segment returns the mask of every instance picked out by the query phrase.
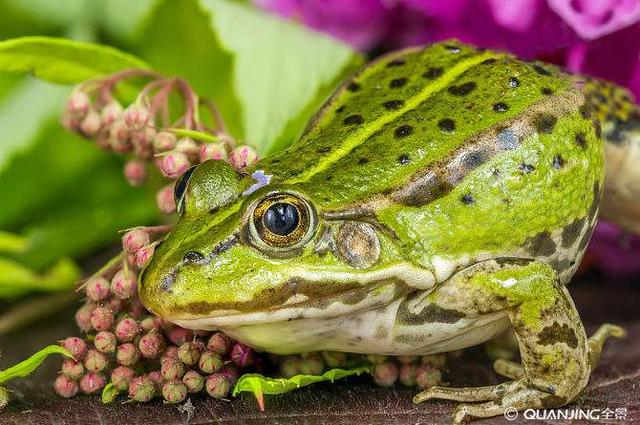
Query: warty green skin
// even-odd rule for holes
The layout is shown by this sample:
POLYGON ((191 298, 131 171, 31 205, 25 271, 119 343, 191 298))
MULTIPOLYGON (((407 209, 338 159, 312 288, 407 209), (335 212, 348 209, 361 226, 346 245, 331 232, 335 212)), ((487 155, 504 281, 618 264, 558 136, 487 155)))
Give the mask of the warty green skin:
POLYGON ((262 160, 255 168, 240 176, 224 163, 211 161, 198 166, 190 177, 181 203, 182 217, 155 253, 140 282, 140 296, 149 310, 184 327, 222 330, 251 346, 277 353, 328 350, 400 355, 436 353, 467 347, 494 337, 512 324, 520 339, 525 369, 530 379, 550 382, 545 394, 558 397, 543 403, 528 382, 514 381, 512 400, 519 407, 565 404, 585 385, 590 372, 588 342, 575 309, 564 287, 575 271, 595 225, 604 177, 604 148, 599 125, 586 111, 585 95, 588 84, 549 65, 524 62, 506 54, 479 50, 453 41, 389 54, 367 66, 340 87, 290 148, 262 160), (285 251, 266 247, 249 228, 255 204, 274 193, 293 193, 312 205, 313 230, 304 243, 285 251), (546 362, 569 354, 579 356, 575 367, 563 374, 552 373, 546 362), (255 171, 271 176, 270 184, 256 189, 255 171))

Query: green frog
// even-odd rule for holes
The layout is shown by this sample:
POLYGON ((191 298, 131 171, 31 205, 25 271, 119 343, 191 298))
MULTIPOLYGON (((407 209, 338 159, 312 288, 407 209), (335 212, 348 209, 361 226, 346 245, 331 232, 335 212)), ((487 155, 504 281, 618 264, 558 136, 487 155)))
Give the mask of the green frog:
POLYGON ((391 355, 442 353, 484 343, 512 327, 518 339, 522 364, 498 360, 494 368, 510 380, 502 384, 477 388, 431 387, 415 397, 415 402, 437 398, 461 401, 452 418, 457 423, 468 417, 491 417, 515 409, 558 407, 571 402, 585 386, 607 336, 623 337, 623 329, 606 323, 589 339, 565 285, 576 271, 597 220, 602 192, 612 203, 607 215, 631 230, 636 230, 640 179, 630 178, 639 173, 624 159, 640 148, 640 116, 627 92, 603 82, 568 74, 553 65, 523 61, 505 53, 483 50, 453 41, 391 53, 370 63, 342 84, 313 118, 297 142, 240 174, 222 161, 208 161, 186 172, 175 186, 180 220, 160 245, 140 279, 139 293, 147 309, 182 327, 205 330, 219 329, 256 349, 282 354, 324 350, 391 355), (617 159, 605 179, 605 158, 617 159))

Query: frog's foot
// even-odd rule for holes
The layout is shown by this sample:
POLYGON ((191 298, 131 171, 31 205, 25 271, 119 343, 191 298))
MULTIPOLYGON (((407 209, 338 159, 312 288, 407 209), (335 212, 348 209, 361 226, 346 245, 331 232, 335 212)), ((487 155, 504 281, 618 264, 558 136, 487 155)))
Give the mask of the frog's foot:
POLYGON ((476 404, 461 404, 453 414, 453 423, 461 423, 467 416, 480 417, 490 417, 520 410, 559 407, 571 402, 584 388, 604 342, 608 336, 623 336, 622 328, 612 325, 604 325, 588 341, 578 314, 566 288, 558 283, 555 271, 545 263, 508 259, 489 261, 467 268, 440 285, 425 301, 432 308, 439 308, 462 313, 466 318, 503 311, 507 315, 518 338, 522 365, 504 360, 497 360, 495 367, 500 374, 510 377, 512 381, 494 386, 458 389, 438 387, 428 389, 414 398, 415 402, 436 398, 468 402, 484 402, 476 404))

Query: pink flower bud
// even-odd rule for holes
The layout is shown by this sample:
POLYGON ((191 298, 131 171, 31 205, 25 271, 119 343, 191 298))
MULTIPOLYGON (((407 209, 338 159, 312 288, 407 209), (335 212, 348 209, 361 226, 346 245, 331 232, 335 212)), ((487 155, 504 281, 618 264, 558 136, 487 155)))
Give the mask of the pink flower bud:
POLYGON ((210 351, 206 351, 201 354, 198 363, 199 369, 206 374, 208 374, 219 371, 222 368, 223 364, 222 360, 220 356, 210 351))
POLYGON ((141 320, 140 324, 143 330, 147 332, 153 329, 159 329, 160 327, 159 319, 154 316, 150 315, 145 317, 141 320))
POLYGON ((347 361, 347 357, 346 353, 341 352, 329 351, 323 351, 322 354, 325 362, 328 367, 333 368, 343 367, 347 361))
POLYGON ((109 140, 111 147, 115 152, 122 153, 126 153, 132 150, 133 146, 130 140, 130 133, 125 123, 121 120, 116 120, 113 124, 112 122, 109 132, 109 140))
POLYGON ((84 117, 88 112, 90 107, 91 101, 87 93, 81 90, 75 89, 71 94, 67 101, 66 107, 66 111, 73 115, 77 117, 84 117))
POLYGON ((148 402, 154 397, 155 393, 155 389, 152 381, 146 376, 140 376, 142 377, 137 377, 132 380, 129 386, 129 397, 133 400, 139 402, 148 402))
POLYGON ((108 129, 103 128, 98 134, 96 137, 96 143, 99 148, 107 151, 111 150, 111 148, 110 133, 108 129))
POLYGON ((178 140, 176 146, 175 151, 185 154, 189 159, 194 161, 198 159, 200 151, 200 144, 191 138, 186 137, 178 140))
POLYGON ((397 359, 401 364, 412 364, 417 362, 419 358, 419 357, 414 355, 410 355, 408 356, 398 356, 397 359))
POLYGON ((80 131, 85 137, 89 138, 93 138, 97 136, 102 126, 101 118, 99 113, 92 109, 90 109, 82 121, 80 125, 80 131))
POLYGON ((106 384, 106 380, 104 376, 100 374, 89 372, 84 375, 80 380, 79 385, 81 391, 86 394, 94 394, 101 390, 106 384))
POLYGON ((152 127, 148 127, 143 130, 138 132, 133 133, 131 137, 134 148, 134 153, 138 158, 147 159, 152 159, 154 155, 153 141, 155 137, 156 132, 152 127))
POLYGON ((224 398, 228 396, 231 386, 227 378, 223 375, 219 373, 214 373, 207 377, 206 384, 206 390, 208 394, 212 397, 217 398, 224 398))
POLYGON ((230 355, 231 359, 238 367, 243 368, 249 366, 253 363, 253 352, 251 348, 245 345, 240 343, 236 343, 233 347, 230 355))
POLYGON ((446 364, 447 358, 445 354, 435 354, 431 355, 425 355, 421 356, 421 361, 423 364, 427 364, 434 367, 435 368, 442 368, 446 364))
POLYGON ((116 356, 118 364, 125 366, 133 366, 138 362, 139 358, 139 353, 136 347, 131 343, 126 343, 117 347, 116 356))
POLYGON ((156 202, 158 207, 160 211, 166 214, 171 214, 176 211, 176 206, 173 194, 174 190, 174 184, 169 184, 158 191, 156 197, 156 202))
POLYGON ((204 162, 207 160, 222 160, 226 161, 228 158, 227 151, 223 143, 205 143, 201 145, 200 150, 199 156, 200 162, 204 162))
POLYGON ((143 357, 148 358, 155 358, 159 357, 164 347, 164 340, 162 336, 159 332, 151 331, 141 337, 138 343, 138 347, 143 357))
POLYGON ((321 375, 324 369, 324 362, 322 357, 320 353, 310 353, 302 357, 302 361, 300 365, 300 373, 308 375, 321 375))
POLYGON ((133 186, 140 186, 146 181, 147 177, 147 166, 145 161, 133 159, 126 162, 124 169, 124 175, 129 184, 133 186))
POLYGON ((428 364, 424 363, 417 367, 416 374, 416 381, 418 385, 421 389, 425 389, 440 384, 442 381, 442 375, 440 370, 428 364))
POLYGON ((110 309, 115 313, 113 314, 117 314, 123 311, 124 305, 125 307, 123 300, 113 297, 108 300, 107 304, 110 309))
POLYGON ((80 133, 80 127, 82 120, 76 116, 66 111, 61 116, 60 122, 63 128, 70 132, 75 133, 80 133))
POLYGON ((398 369, 394 362, 386 362, 384 363, 376 364, 373 369, 372 374, 374 380, 377 385, 385 387, 389 387, 393 385, 396 381, 398 377, 398 369))
POLYGON ((166 348, 162 354, 161 358, 161 362, 162 362, 168 359, 178 359, 178 347, 174 345, 171 345, 166 348))
POLYGON ((413 387, 417 385, 416 376, 418 366, 414 364, 403 364, 400 368, 399 375, 399 379, 402 384, 409 387, 413 387))
MULTIPOLYGON (((111 281, 110 288, 113 295, 119 299, 127 299, 135 295, 137 284, 136 274, 130 270, 122 269, 114 274, 111 281)), ((130 242, 124 241, 124 245, 134 245, 135 242, 130 242)))
POLYGON ((186 154, 175 150, 171 151, 162 157, 160 165, 160 170, 165 177, 172 178, 177 178, 187 170, 191 165, 191 164, 186 154))
POLYGON ((137 227, 130 230, 125 233, 122 239, 123 245, 123 249, 127 252, 134 253, 144 246, 149 245, 150 241, 149 231, 144 227, 137 227))
POLYGON ((229 158, 229 161, 233 167, 237 169, 241 169, 252 165, 258 162, 259 158, 256 151, 252 148, 245 145, 233 149, 229 158))
POLYGON ((73 359, 66 358, 63 362, 62 367, 62 373, 71 379, 76 380, 80 379, 84 373, 84 367, 82 362, 73 360, 73 359))
POLYGON ((68 377, 64 375, 59 375, 54 382, 54 389, 56 393, 62 397, 66 398, 70 398, 75 396, 79 389, 78 385, 75 381, 68 377))
POLYGON ((102 353, 111 353, 115 351, 117 343, 116 335, 111 332, 107 331, 101 331, 96 334, 94 341, 94 345, 97 350, 102 353))
POLYGON ((162 388, 164 383, 164 379, 160 371, 159 370, 155 370, 150 372, 146 375, 149 378, 153 384, 155 391, 158 395, 162 393, 162 388))
POLYGON ((154 150, 159 153, 169 151, 174 149, 177 143, 175 135, 169 132, 161 131, 156 136, 153 141, 154 150))
POLYGON ((186 342, 179 347, 178 352, 178 357, 180 361, 187 365, 193 365, 197 363, 200 356, 200 352, 197 346, 194 342, 186 342))
POLYGON ((131 342, 137 336, 141 329, 137 321, 130 317, 126 317, 117 322, 115 333, 118 341, 123 342, 131 342))
POLYGON ((81 360, 84 356, 87 350, 87 346, 84 340, 77 337, 68 337, 60 342, 60 345, 71 353, 73 357, 77 360, 81 360))
POLYGON ((123 109, 119 102, 112 100, 101 110, 101 120, 104 126, 109 126, 113 123, 118 120, 122 117, 123 109))
POLYGON ((123 366, 119 366, 112 371, 111 376, 111 381, 116 388, 121 391, 127 391, 131 382, 135 376, 134 370, 128 367, 123 366))
POLYGON ((176 359, 168 359, 161 364, 161 373, 164 379, 168 380, 181 379, 185 372, 185 368, 184 364, 180 361, 176 359))
POLYGON ((175 404, 184 401, 187 395, 187 387, 181 381, 175 380, 166 382, 163 386, 162 391, 163 396, 166 402, 175 404))
POLYGON ((135 261, 134 263, 137 268, 142 269, 150 261, 155 249, 154 243, 149 245, 145 246, 138 250, 135 254, 135 261))
POLYGON ((226 335, 220 332, 216 332, 212 335, 211 335, 207 342, 207 349, 217 354, 222 355, 226 354, 230 348, 231 342, 230 338, 226 335))
POLYGON ((180 346, 185 343, 192 340, 194 336, 191 330, 175 326, 170 329, 168 333, 168 338, 173 345, 180 346))
POLYGON ((151 114, 147 108, 139 104, 132 104, 124 111, 123 115, 123 119, 128 128, 132 131, 138 131, 142 130, 150 123, 151 119, 151 114))
POLYGON ((109 296, 109 290, 110 286, 107 280, 100 276, 96 276, 91 278, 86 282, 85 291, 88 297, 92 300, 97 302, 103 300, 109 296))
POLYGON ((85 356, 84 361, 84 366, 88 371, 96 373, 103 371, 106 367, 108 363, 107 357, 102 353, 96 350, 89 350, 85 356))
POLYGON ((92 327, 90 318, 92 312, 96 305, 90 304, 85 304, 76 311, 75 318, 76 323, 81 330, 87 333, 92 327))
POLYGON ((94 309, 91 313, 90 319, 92 327, 97 331, 101 331, 110 329, 114 322, 114 314, 112 310, 108 307, 104 306, 99 306, 94 309))
POLYGON ((204 378, 198 372, 194 370, 189 370, 191 371, 186 372, 182 379, 182 381, 185 385, 189 393, 198 393, 203 389, 204 385, 204 378))
POLYGON ((235 385, 240 375, 240 374, 239 370, 237 366, 231 363, 228 363, 223 366, 219 373, 223 374, 229 381, 232 386, 235 385))

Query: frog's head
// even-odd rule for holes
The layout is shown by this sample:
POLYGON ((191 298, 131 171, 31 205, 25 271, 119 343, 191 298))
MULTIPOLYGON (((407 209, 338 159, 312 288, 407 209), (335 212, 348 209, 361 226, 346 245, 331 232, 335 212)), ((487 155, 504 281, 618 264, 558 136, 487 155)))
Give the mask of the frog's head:
POLYGON ((172 231, 157 248, 153 257, 141 276, 139 292, 144 305, 155 314, 186 327, 204 329, 235 327, 260 323, 271 323, 303 318, 337 316, 373 306, 387 304, 408 291, 410 283, 417 282, 423 287, 433 281, 430 274, 410 266, 402 257, 393 233, 373 222, 324 211, 310 193, 305 193, 299 186, 272 183, 260 172, 242 176, 223 161, 208 161, 186 172, 176 185, 176 200, 181 217, 172 231))

